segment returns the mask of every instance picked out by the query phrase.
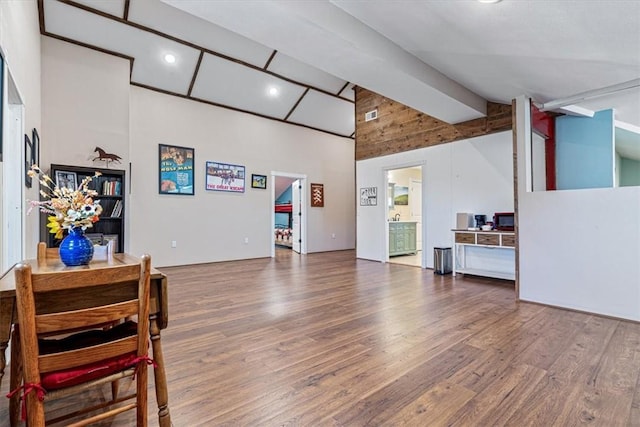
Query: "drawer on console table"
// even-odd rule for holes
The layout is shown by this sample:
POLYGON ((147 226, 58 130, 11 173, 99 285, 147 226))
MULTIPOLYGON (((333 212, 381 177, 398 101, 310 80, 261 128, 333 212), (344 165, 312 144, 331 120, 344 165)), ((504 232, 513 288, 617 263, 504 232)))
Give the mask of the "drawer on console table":
POLYGON ((468 233, 456 232, 455 235, 455 242, 458 243, 476 244, 475 237, 475 233, 468 233))
POLYGON ((503 234, 502 237, 502 246, 516 247, 515 246, 515 235, 509 234, 503 234))
POLYGON ((478 233, 477 236, 477 244, 482 245, 488 245, 499 246, 500 242, 499 237, 501 237, 497 234, 488 234, 478 233))

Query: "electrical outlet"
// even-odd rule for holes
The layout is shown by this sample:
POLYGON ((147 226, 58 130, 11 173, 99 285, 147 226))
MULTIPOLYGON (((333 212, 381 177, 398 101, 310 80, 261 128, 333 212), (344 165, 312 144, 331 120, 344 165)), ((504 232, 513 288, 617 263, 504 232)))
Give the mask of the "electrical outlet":
POLYGON ((177 246, 177 241, 173 240, 172 242, 171 240, 171 248, 176 248, 177 246))

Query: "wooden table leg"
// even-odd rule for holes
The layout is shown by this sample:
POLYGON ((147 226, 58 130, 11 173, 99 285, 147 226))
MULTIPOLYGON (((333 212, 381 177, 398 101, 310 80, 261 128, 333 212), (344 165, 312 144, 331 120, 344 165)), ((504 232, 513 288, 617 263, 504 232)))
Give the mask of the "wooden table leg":
POLYGON ((155 313, 150 316, 150 335, 153 353, 153 358, 157 365, 154 371, 156 398, 158 406, 159 427, 171 427, 170 415, 168 405, 168 393, 164 361, 161 344, 160 328, 158 326, 158 318, 155 313))
MULTIPOLYGON (((11 360, 10 383, 9 391, 11 391, 16 389, 22 385, 23 379, 21 352, 19 330, 16 325, 14 329, 11 341, 11 360)), ((21 421, 21 393, 16 393, 10 398, 9 407, 10 426, 13 427, 19 426, 21 421)))

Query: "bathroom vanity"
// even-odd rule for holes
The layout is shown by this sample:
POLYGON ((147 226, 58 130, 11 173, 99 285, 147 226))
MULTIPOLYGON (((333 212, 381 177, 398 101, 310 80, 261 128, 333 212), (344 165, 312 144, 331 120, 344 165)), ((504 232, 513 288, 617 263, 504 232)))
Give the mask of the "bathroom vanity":
POLYGON ((417 254, 417 249, 416 241, 417 233, 417 221, 389 221, 389 257, 393 256, 411 254, 417 254))

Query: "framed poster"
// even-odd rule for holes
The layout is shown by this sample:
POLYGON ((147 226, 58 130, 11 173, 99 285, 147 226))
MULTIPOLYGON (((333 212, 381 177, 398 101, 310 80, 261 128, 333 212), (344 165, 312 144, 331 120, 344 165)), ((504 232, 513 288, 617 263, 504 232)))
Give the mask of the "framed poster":
POLYGON ((245 166, 230 164, 208 161, 206 163, 206 190, 233 192, 238 192, 243 193, 245 190, 245 166))
POLYGON ((324 207, 324 191, 323 184, 312 183, 310 184, 311 190, 311 207, 324 207))
POLYGON ((360 206, 377 206, 377 187, 368 187, 364 188, 360 188, 360 206))
POLYGON ((170 145, 159 144, 159 194, 194 195, 194 149, 190 148, 170 145))
POLYGON ((266 189, 267 187, 267 176, 263 175, 252 174, 251 187, 253 188, 266 189))

